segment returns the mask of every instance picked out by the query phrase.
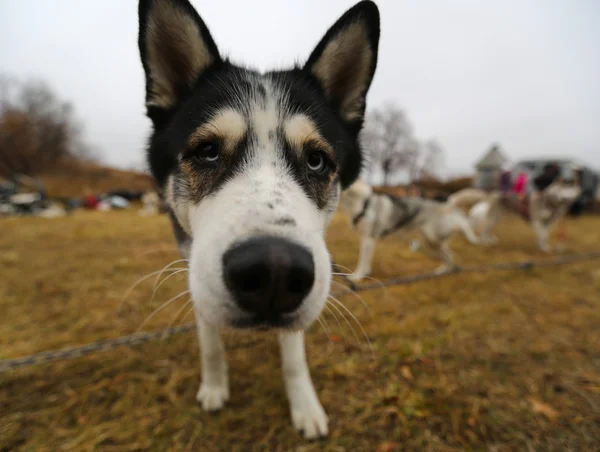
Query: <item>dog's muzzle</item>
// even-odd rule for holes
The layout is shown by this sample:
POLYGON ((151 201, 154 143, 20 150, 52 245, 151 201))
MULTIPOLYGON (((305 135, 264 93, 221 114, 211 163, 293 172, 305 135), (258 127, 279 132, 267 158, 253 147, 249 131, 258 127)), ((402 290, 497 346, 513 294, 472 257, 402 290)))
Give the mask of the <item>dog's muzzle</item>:
POLYGON ((226 286, 235 301, 241 309, 250 315, 250 319, 237 326, 275 326, 284 327, 292 321, 291 316, 300 306, 313 287, 315 276, 315 270, 313 258, 310 252, 301 246, 282 238, 270 236, 249 239, 233 246, 223 255, 223 273, 226 286))

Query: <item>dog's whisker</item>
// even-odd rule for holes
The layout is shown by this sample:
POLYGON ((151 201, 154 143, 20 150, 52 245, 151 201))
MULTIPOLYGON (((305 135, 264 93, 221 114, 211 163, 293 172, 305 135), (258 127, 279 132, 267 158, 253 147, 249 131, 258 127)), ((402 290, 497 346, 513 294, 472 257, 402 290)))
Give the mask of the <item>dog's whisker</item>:
POLYGON ((193 312, 194 309, 193 302, 192 305, 183 315, 181 319, 181 324, 186 319, 189 314, 193 312))
POLYGON ((342 311, 334 305, 326 304, 325 307, 326 311, 331 314, 337 323, 340 329, 340 333, 342 336, 345 334, 345 330, 340 320, 338 319, 341 315, 345 322, 352 331, 354 336, 359 343, 360 341, 353 327, 349 322, 342 311), (336 313, 337 310, 337 315, 336 313))
POLYGON ((342 265, 335 263, 333 265, 340 268, 350 273, 347 274, 351 274, 353 273, 351 269, 342 265))
MULTIPOLYGON (((367 342, 372 355, 374 356, 374 350, 371 342, 366 332, 361 323, 357 318, 341 301, 334 297, 330 295, 329 300, 334 302, 348 314, 356 323, 360 329, 365 338, 367 342)), ((337 306, 334 303, 333 307, 337 306)), ((354 327, 353 330, 355 332, 354 327)), ((358 336, 357 339, 358 341, 358 336)))
MULTIPOLYGON (((389 301, 388 300, 388 287, 380 280, 376 278, 369 276, 363 276, 363 279, 366 279, 372 281, 378 285, 381 290, 383 290, 385 296, 384 301, 385 302, 389 301)), ((354 273, 332 273, 333 276, 340 276, 347 277, 352 275, 354 273)), ((343 285, 336 281, 331 281, 345 288, 351 289, 354 293, 358 293, 350 287, 343 285)))
POLYGON ((365 276, 362 278, 372 281, 377 284, 384 293, 385 297, 385 298, 386 303, 388 299, 388 287, 380 280, 376 278, 369 276, 365 276))
MULTIPOLYGON (((380 286, 381 289, 386 290, 387 290, 387 288, 384 283, 380 280, 376 278, 369 276, 366 276, 366 275, 361 278, 366 279, 372 281, 380 286)), ((332 272, 333 277, 334 276, 340 276, 347 277, 352 275, 355 273, 350 273, 332 272)))
MULTIPOLYGON (((191 296, 182 306, 177 312, 170 323, 169 324, 167 328, 172 328, 177 321, 181 313, 185 308, 189 306, 189 305, 192 300, 191 296)), ((184 321, 185 317, 189 312, 189 309, 184 315, 181 320, 179 324, 179 325, 183 324, 183 319, 184 321)), ((163 342, 167 340, 166 336, 163 340, 163 342)))
POLYGON ((161 305, 156 309, 145 319, 137 330, 136 333, 140 332, 147 322, 151 320, 157 313, 161 311, 166 307, 179 298, 189 293, 189 290, 186 290, 173 297, 161 305))
POLYGON ((331 328, 329 327, 329 323, 325 317, 323 316, 322 315, 321 320, 322 320, 327 328, 326 333, 327 331, 330 335, 331 333, 331 328))
POLYGON ((339 326, 340 328, 340 332, 344 333, 343 332, 344 330, 340 321, 337 315, 336 314, 328 304, 325 305, 325 309, 327 309, 327 313, 328 312, 332 315, 339 326))
POLYGON ((188 268, 184 268, 174 272, 167 276, 154 288, 150 301, 154 299, 156 293, 160 287, 164 283, 169 279, 174 276, 180 273, 184 272, 188 272, 188 268))
POLYGON ((176 313, 168 327, 170 327, 169 328, 173 326, 185 308, 189 306, 190 302, 192 302, 192 298, 189 298, 176 313))
POLYGON ((364 299, 361 295, 350 287, 347 286, 341 283, 336 281, 332 281, 332 283, 333 283, 340 287, 344 289, 349 289, 348 293, 353 295, 354 297, 358 299, 365 308, 371 317, 373 316, 370 305, 364 299))
POLYGON ((175 264, 183 262, 189 262, 189 260, 187 259, 180 259, 178 260, 172 261, 172 262, 164 266, 162 270, 159 273, 155 280, 153 285, 153 289, 157 287, 158 281, 159 281, 163 271, 165 271, 175 264))
MULTIPOLYGON (((119 307, 117 312, 120 313, 122 309, 123 305, 127 298, 136 287, 143 282, 152 277, 163 271, 165 269, 161 269, 150 273, 140 278, 131 286, 127 289, 125 294, 122 298, 120 302, 119 307)), ((170 271, 175 271, 183 269, 179 266, 178 268, 167 270, 170 271)))
POLYGON ((330 342, 334 342, 333 341, 331 337, 331 333, 330 331, 324 322, 322 318, 318 317, 317 316, 317 321, 323 329, 325 332, 325 333, 329 339, 330 342))
MULTIPOLYGON (((332 303, 330 305, 331 309, 332 308, 340 315, 354 336, 357 342, 360 343, 361 341, 356 331, 356 330, 345 314, 339 307, 332 303)), ((330 300, 328 301, 332 301, 334 300, 330 300)))
MULTIPOLYGON (((187 309, 183 315, 180 320, 179 325, 182 325, 187 317, 188 315, 194 311, 194 306, 192 301, 192 305, 187 309)), ((187 306, 192 299, 190 298, 186 303, 185 305, 187 306)))

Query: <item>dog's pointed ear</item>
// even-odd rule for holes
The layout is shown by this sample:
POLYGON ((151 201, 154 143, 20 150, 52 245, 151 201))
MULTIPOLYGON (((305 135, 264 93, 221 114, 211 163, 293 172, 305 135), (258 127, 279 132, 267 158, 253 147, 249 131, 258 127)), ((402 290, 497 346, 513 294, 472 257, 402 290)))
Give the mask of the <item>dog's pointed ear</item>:
POLYGON ((362 124, 365 108, 366 95, 371 83, 376 68, 380 30, 380 21, 378 7, 372 1, 361 1, 345 13, 327 32, 310 56, 303 69, 316 78, 327 97, 346 122, 362 124))
POLYGON ((154 115, 172 108, 204 71, 221 60, 218 50, 205 24, 188 0, 139 0, 139 36, 138 41, 141 58, 146 77, 146 104, 149 116, 153 119, 154 115))

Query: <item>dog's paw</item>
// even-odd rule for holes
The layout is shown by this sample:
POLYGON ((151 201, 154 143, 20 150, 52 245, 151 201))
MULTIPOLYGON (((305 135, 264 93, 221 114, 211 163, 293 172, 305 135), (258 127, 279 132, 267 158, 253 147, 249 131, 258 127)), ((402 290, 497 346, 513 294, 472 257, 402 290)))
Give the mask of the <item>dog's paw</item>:
POLYGON ((434 270, 433 274, 439 275, 451 272, 452 271, 456 268, 454 265, 444 264, 442 264, 434 270))
POLYGON ((417 240, 411 240, 410 245, 409 243, 409 248, 411 251, 412 252, 418 252, 421 247, 421 245, 419 241, 417 240))
POLYGON ((493 236, 488 236, 490 237, 486 237, 481 240, 481 243, 487 246, 489 246, 496 245, 499 241, 497 237, 493 236))
POLYGON ((216 411, 222 409, 227 401, 229 400, 229 390, 227 386, 220 386, 208 385, 203 383, 200 387, 196 397, 196 399, 202 406, 205 411, 216 411))
POLYGON ((370 270, 369 271, 363 272, 355 272, 347 276, 347 278, 350 282, 354 283, 358 283, 359 282, 364 278, 371 273, 370 270))
POLYGON ((295 406, 291 406, 291 415, 294 426, 297 430, 301 432, 306 439, 311 440, 327 436, 328 432, 328 418, 318 399, 314 396, 309 396, 296 402, 295 406))
POLYGON ((354 273, 351 274, 347 276, 347 278, 350 282, 354 283, 361 282, 359 281, 363 278, 361 275, 354 273))

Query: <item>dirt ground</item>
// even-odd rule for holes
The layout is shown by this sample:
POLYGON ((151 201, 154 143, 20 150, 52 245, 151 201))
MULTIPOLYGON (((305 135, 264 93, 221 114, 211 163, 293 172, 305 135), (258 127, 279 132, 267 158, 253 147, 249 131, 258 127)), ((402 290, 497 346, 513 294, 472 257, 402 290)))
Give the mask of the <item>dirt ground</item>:
MULTIPOLYGON (((328 331, 316 323, 306 335, 311 372, 322 403, 330 418, 330 437, 316 442, 306 442, 291 427, 280 371, 276 342, 272 336, 226 333, 230 370, 231 400, 224 412, 206 415, 194 401, 201 374, 196 335, 187 333, 168 340, 0 374, 0 450, 93 450, 296 451, 495 450, 600 450, 600 260, 559 267, 448 276, 432 281, 344 296, 341 300, 361 323, 322 314, 328 331)), ((0 359, 144 331, 191 321, 184 272, 173 273, 152 298, 153 276, 128 294, 120 310, 121 300, 134 281, 178 259, 166 217, 141 218, 135 212, 81 213, 62 219, 0 219, 0 359), (162 303, 181 293, 181 297, 145 321, 162 303)), ((456 237, 451 246, 464 265, 545 258, 535 247, 532 230, 516 219, 503 222, 498 232, 500 243, 492 248, 475 247, 456 237)), ((433 270, 438 265, 426 256, 409 250, 406 241, 390 239, 378 247, 373 277, 381 279, 433 270)), ((600 250, 600 217, 583 217, 567 221, 568 242, 566 252, 600 250)), ((335 262, 352 269, 357 257, 357 241, 344 219, 337 216, 327 238, 335 262)))

